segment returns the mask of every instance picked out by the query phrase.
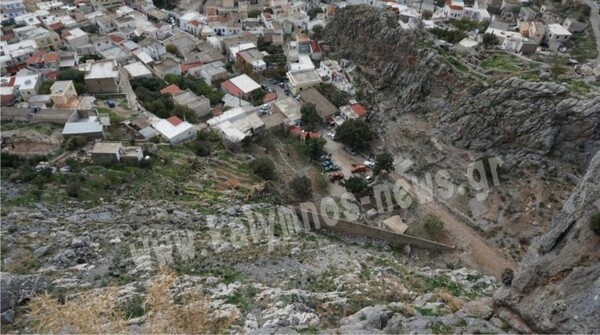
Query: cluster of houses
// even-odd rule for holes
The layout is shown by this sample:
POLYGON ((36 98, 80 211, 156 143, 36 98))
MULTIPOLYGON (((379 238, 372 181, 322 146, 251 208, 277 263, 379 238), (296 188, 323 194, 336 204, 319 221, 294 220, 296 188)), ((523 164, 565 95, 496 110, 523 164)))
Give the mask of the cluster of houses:
POLYGON ((541 50, 540 46, 554 52, 565 47, 566 42, 570 39, 573 33, 584 31, 587 27, 587 23, 580 21, 576 18, 562 19, 544 6, 536 11, 528 0, 475 0, 472 6, 468 6, 461 0, 446 0, 444 7, 437 9, 430 20, 425 21, 426 26, 433 27, 449 20, 456 20, 465 19, 476 22, 489 22, 487 30, 470 32, 468 37, 458 43, 459 46, 468 49, 476 47, 481 43, 483 34, 491 34, 497 37, 501 49, 525 55, 541 50), (490 14, 487 9, 493 6, 496 10, 494 15, 490 14))
MULTIPOLYGON (((2 21, 4 28, 0 40, 0 101, 3 107, 12 106, 45 115, 60 113, 66 115, 62 135, 66 140, 77 135, 95 141, 91 155, 97 162, 140 161, 143 156, 140 147, 127 147, 118 142, 106 142, 109 127, 125 127, 141 141, 157 138, 173 145, 195 138, 197 130, 209 126, 219 131, 225 140, 234 144, 265 129, 299 127, 302 106, 306 102, 313 102, 324 123, 335 126, 347 120, 366 117, 367 110, 355 101, 338 109, 316 88, 324 82, 351 95, 355 95, 351 75, 353 68, 349 61, 325 59, 326 47, 309 37, 312 28, 325 25, 335 14, 335 9, 351 4, 365 4, 382 8, 395 3, 368 0, 342 2, 328 5, 313 1, 266 0, 256 1, 208 0, 200 11, 178 8, 171 10, 159 9, 149 0, 78 0, 69 4, 59 1, 37 2, 29 0, 2 0, 1 5, 2 21), (109 116, 98 111, 96 97, 121 95, 130 101, 136 98, 128 83, 131 78, 164 78, 168 75, 191 75, 213 85, 224 94, 220 103, 214 105, 208 98, 166 82, 159 92, 171 96, 175 104, 186 106, 206 123, 192 124, 177 116, 159 118, 140 107, 136 116, 118 125, 111 124, 109 116), (259 41, 283 46, 286 72, 285 94, 266 93, 260 106, 253 106, 254 93, 266 87, 253 79, 268 70, 267 52, 259 50, 259 41), (79 69, 83 74, 86 93, 77 92, 77 80, 57 80, 58 73, 68 69, 79 69), (235 75, 230 65, 236 63, 253 73, 235 75), (51 80, 50 93, 42 92, 42 85, 51 80), (308 12, 318 7, 322 9, 311 18, 308 12)), ((411 12, 401 6, 395 9, 404 14, 411 12)))

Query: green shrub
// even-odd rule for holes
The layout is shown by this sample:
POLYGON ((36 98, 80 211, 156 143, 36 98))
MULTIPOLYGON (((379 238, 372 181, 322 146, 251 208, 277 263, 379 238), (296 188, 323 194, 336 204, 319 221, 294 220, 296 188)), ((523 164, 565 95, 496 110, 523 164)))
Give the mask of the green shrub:
POLYGON ((262 157, 254 160, 250 163, 250 167, 254 174, 266 180, 273 180, 276 176, 275 166, 272 160, 266 157, 262 157))
POLYGON ((312 184, 310 179, 305 176, 297 176, 290 182, 289 186, 293 191, 298 198, 302 200, 308 199, 312 194, 312 184))
POLYGON ((72 136, 65 142, 65 146, 67 150, 75 150, 84 146, 87 142, 86 138, 82 136, 72 136))
POLYGON ((444 225, 442 221, 441 221, 439 217, 431 214, 429 214, 424 217, 424 226, 427 232, 430 236, 434 238, 438 238, 442 236, 443 234, 444 229, 444 225))
POLYGON ((504 284, 508 286, 510 286, 514 277, 514 272, 512 269, 508 268, 504 269, 504 270, 501 275, 501 279, 504 284))

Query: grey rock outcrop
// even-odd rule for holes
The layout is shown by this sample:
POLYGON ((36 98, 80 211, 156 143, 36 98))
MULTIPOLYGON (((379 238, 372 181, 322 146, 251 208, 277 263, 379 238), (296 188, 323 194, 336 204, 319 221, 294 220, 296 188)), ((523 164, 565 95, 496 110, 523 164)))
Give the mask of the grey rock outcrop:
POLYGON ((597 298, 600 294, 600 252, 598 245, 600 238, 591 231, 588 218, 594 213, 600 212, 600 152, 593 157, 587 172, 561 210, 553 219, 547 232, 533 241, 517 270, 511 287, 504 287, 496 292, 495 299, 507 305, 517 312, 532 326, 541 332, 564 333, 600 333, 600 302, 597 298))

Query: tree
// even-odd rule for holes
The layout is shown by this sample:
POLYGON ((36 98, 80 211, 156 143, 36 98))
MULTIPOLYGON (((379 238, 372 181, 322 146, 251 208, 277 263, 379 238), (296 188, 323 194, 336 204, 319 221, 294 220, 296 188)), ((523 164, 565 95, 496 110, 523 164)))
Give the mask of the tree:
POLYGON ((489 33, 485 33, 483 36, 483 43, 486 48, 489 48, 499 43, 499 41, 496 35, 489 33))
POLYGON ((343 184, 347 191, 356 194, 360 194, 364 192, 368 187, 368 185, 366 181, 362 178, 357 176, 352 176, 344 181, 343 184))
POLYGON ((566 73, 567 71, 567 69, 563 66, 557 63, 556 63, 551 66, 550 71, 554 77, 557 77, 566 73))
POLYGON ((382 171, 390 172, 394 170, 394 168, 393 164, 394 158, 389 152, 385 151, 384 152, 376 156, 375 167, 373 171, 375 174, 379 174, 382 171))
POLYGON ((176 45, 172 44, 169 44, 165 46, 166 51, 174 55, 177 55, 178 53, 178 49, 176 45))
POLYGON ((308 199, 312 194, 312 184, 310 179, 305 176, 296 176, 289 184, 290 189, 294 192, 297 197, 302 200, 308 199))
POLYGON ((272 180, 276 177, 275 166, 273 162, 270 158, 264 157, 260 157, 250 162, 250 168, 253 172, 253 173, 262 178, 266 180, 272 180))
POLYGON ((327 141, 324 139, 320 137, 319 138, 315 138, 307 137, 305 142, 304 151, 308 157, 309 157, 314 160, 317 160, 322 156, 323 152, 323 148, 325 145, 327 141))
POLYGON ((247 15, 248 15, 248 18, 258 18, 260 16, 261 12, 261 10, 252 10, 250 11, 249 11, 247 15))
POLYGON ((266 92, 261 88, 260 88, 251 92, 250 97, 251 95, 251 99, 254 105, 261 105, 264 97, 266 94, 266 92))
POLYGON ((308 10, 307 14, 309 15, 310 20, 313 20, 319 13, 323 13, 323 9, 319 6, 315 7, 314 7, 308 10))
POLYGON ((51 87, 54 83, 54 81, 43 81, 41 85, 39 91, 40 94, 51 94, 51 87))
POLYGON ((95 61, 100 60, 103 58, 99 55, 95 54, 88 54, 90 55, 85 55, 80 58, 79 62, 81 63, 85 63, 89 60, 93 60, 95 61))
POLYGON ((82 147, 86 145, 87 141, 85 137, 81 136, 72 136, 65 142, 65 146, 67 150, 74 150, 82 147))
POLYGON ((314 25, 312 29, 313 33, 313 37, 315 40, 319 40, 322 38, 324 29, 322 25, 314 25))
POLYGON ((271 15, 275 13, 274 12, 272 8, 268 7, 267 7, 265 8, 264 8, 263 12, 271 14, 271 15))
POLYGON ((350 120, 346 121, 340 126, 336 132, 335 140, 340 142, 354 149, 358 150, 362 150, 366 148, 368 144, 368 142, 374 139, 374 133, 368 125, 364 121, 359 119, 360 120, 350 120))
POLYGON ((442 236, 444 229, 444 225, 443 223, 438 216, 432 215, 433 214, 429 214, 424 217, 423 221, 424 223, 424 227, 427 232, 432 238, 436 239, 442 236))
POLYGON ((432 11, 428 10, 424 10, 422 13, 422 15, 423 19, 428 20, 430 20, 431 19, 433 14, 432 11))
POLYGON ((320 122, 321 118, 317 112, 315 104, 311 103, 305 103, 301 108, 301 120, 303 124, 305 129, 309 131, 313 131, 320 122))
POLYGON ((591 229, 596 235, 600 235, 600 212, 599 212, 592 215, 589 220, 589 224, 591 229))

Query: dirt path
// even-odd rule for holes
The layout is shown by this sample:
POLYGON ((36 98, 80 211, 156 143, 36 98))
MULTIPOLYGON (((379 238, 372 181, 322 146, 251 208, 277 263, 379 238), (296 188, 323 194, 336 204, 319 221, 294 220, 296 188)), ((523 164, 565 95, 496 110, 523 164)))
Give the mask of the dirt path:
MULTIPOLYGON (((499 279, 504 268, 516 268, 515 262, 509 259, 499 250, 495 246, 479 235, 477 231, 469 226, 458 216, 451 211, 444 203, 434 200, 434 201, 420 204, 420 206, 428 212, 438 216, 445 224, 445 228, 454 239, 457 249, 457 253, 460 260, 464 264, 477 269, 488 275, 492 275, 499 279)), ((344 172, 344 169, 349 169, 352 163, 361 163, 365 158, 358 156, 352 156, 345 152, 342 145, 325 137, 328 142, 325 147, 328 151, 333 153, 333 157, 337 164, 341 165, 344 172)), ((409 181, 396 173, 391 173, 390 177, 395 180, 400 179, 412 186, 408 190, 415 199, 419 199, 414 192, 418 186, 413 184, 409 181)), ((335 188, 330 188, 332 195, 337 196, 335 188)), ((339 192, 344 192, 343 187, 340 186, 339 192)))

